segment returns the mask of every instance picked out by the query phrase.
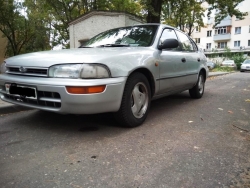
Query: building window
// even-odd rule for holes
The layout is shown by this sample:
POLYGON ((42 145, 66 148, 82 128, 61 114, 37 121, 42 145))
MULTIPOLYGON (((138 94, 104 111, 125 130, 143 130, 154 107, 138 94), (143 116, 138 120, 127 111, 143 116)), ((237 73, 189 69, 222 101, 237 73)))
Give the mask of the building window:
POLYGON ((250 32, 250 24, 249 26, 249 34, 250 32))
POLYGON ((250 40, 248 40, 248 46, 250 46, 250 40))
POLYGON ((196 32, 200 32, 200 27, 198 26, 195 27, 196 32))
POLYGON ((234 41, 234 47, 240 47, 240 41, 234 41))
POLYGON ((211 37, 212 33, 212 30, 208 30, 210 31, 207 31, 207 37, 211 37))
POLYGON ((211 43, 207 43, 206 45, 206 49, 211 49, 211 43))
POLYGON ((218 44, 218 48, 226 48, 227 46, 227 42, 219 42, 218 44))
POLYGON ((195 38, 195 41, 198 45, 200 42, 200 38, 195 38))
POLYGON ((235 34, 241 34, 241 27, 235 27, 235 34))
POLYGON ((226 34, 227 32, 227 28, 225 27, 219 27, 215 29, 215 34, 226 34))

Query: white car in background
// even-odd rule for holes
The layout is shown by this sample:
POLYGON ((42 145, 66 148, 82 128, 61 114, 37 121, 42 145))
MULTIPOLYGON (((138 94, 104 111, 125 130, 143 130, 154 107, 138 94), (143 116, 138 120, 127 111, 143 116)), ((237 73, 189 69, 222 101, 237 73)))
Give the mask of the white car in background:
POLYGON ((242 63, 240 71, 242 72, 246 71, 250 71, 250 59, 246 60, 242 63))
POLYGON ((224 67, 229 67, 236 68, 236 64, 235 64, 234 60, 226 60, 222 62, 221 66, 224 67))

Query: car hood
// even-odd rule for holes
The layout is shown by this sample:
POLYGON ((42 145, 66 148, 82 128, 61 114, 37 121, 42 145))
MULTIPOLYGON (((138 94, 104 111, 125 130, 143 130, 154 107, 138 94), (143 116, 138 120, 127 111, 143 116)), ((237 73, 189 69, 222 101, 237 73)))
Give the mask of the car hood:
POLYGON ((141 56, 144 54, 148 54, 148 50, 152 52, 152 49, 148 47, 107 47, 105 48, 79 48, 75 49, 57 50, 38 52, 25 54, 12 57, 5 60, 8 66, 15 66, 38 67, 49 67, 56 64, 75 63, 101 63, 105 64, 110 62, 111 57, 117 56, 118 57, 123 58, 129 55, 129 56, 139 54, 141 56))

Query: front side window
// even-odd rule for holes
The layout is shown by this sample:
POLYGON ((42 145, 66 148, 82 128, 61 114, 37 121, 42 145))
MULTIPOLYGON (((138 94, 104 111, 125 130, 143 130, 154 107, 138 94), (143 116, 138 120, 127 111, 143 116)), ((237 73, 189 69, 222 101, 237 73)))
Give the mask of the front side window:
POLYGON ((235 34, 241 34, 241 27, 235 27, 235 34))
POLYGON ((179 31, 176 31, 180 41, 182 45, 182 50, 185 51, 194 51, 193 45, 192 44, 189 38, 183 33, 179 31))
POLYGON ((158 26, 156 25, 146 25, 144 26, 134 26, 130 27, 118 28, 110 30, 103 32, 92 38, 83 45, 80 47, 101 47, 105 46, 109 47, 113 47, 134 46, 142 46, 144 47, 152 45, 158 26))
MULTIPOLYGON (((164 29, 161 36, 160 41, 161 44, 164 40, 169 39, 174 39, 178 40, 178 39, 174 30, 172 29, 167 29, 169 28, 165 29, 164 29)), ((174 51, 180 50, 180 47, 176 47, 178 48, 170 49, 163 49, 166 50, 176 50, 174 51)))
POLYGON ((239 47, 240 45, 240 41, 234 41, 234 47, 239 47))

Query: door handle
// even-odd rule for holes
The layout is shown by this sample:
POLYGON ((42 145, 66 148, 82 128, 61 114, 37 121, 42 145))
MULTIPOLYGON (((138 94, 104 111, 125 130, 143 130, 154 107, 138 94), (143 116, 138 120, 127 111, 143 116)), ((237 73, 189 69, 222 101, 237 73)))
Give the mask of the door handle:
POLYGON ((183 58, 180 60, 184 63, 187 61, 185 60, 187 59, 183 58))
POLYGON ((198 58, 197 61, 200 62, 200 58, 198 58))

